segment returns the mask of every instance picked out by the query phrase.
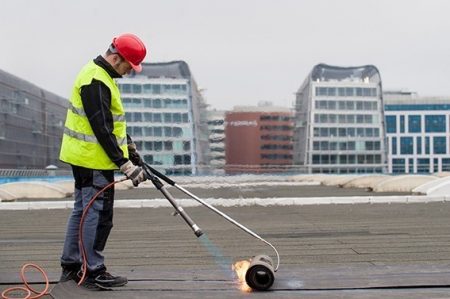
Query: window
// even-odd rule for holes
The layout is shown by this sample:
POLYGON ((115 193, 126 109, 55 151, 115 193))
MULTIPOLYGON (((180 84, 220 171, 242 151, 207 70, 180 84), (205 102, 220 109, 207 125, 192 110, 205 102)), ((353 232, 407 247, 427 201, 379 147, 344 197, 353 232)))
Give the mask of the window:
POLYGON ((138 84, 133 84, 132 87, 132 92, 138 94, 142 93, 142 85, 138 84))
POLYGON ((183 132, 181 128, 179 127, 173 127, 173 137, 181 137, 183 132))
POLYGON ((134 127, 133 130, 133 136, 142 136, 142 128, 140 127, 134 127))
POLYGON ((346 90, 346 96, 354 96, 354 88, 351 88, 347 87, 346 90))
POLYGON ((164 144, 164 150, 169 151, 171 151, 173 149, 173 145, 172 141, 165 141, 164 144))
POLYGON ((346 101, 347 110, 354 110, 355 103, 352 101, 346 101))
POLYGON ((153 107, 156 108, 160 108, 162 107, 162 103, 161 99, 154 99, 153 102, 153 107))
POLYGON ((161 85, 159 84, 154 84, 153 87, 153 93, 156 94, 160 94, 161 92, 161 85))
POLYGON ((397 129, 396 124, 396 116, 392 115, 394 116, 386 116, 386 127, 387 133, 396 133, 397 129))
POLYGON ((134 121, 137 122, 142 122, 142 114, 140 113, 133 113, 134 115, 134 121))
POLYGON ((153 155, 144 155, 144 161, 149 164, 154 164, 153 159, 153 155))
POLYGON ((359 125, 360 124, 364 123, 364 115, 362 115, 358 114, 357 116, 356 114, 356 121, 359 125))
POLYGON ((397 154, 397 139, 396 137, 392 137, 391 142, 391 144, 392 154, 395 155, 397 154))
POLYGON ((134 98, 133 100, 132 98, 132 105, 131 103, 130 107, 140 107, 142 104, 142 99, 138 98, 134 98))
POLYGON ((425 115, 425 132, 446 132, 446 124, 445 115, 425 115))
POLYGON ((121 84, 121 89, 122 93, 131 93, 131 84, 121 84))
POLYGON ((152 117, 152 113, 146 112, 144 114, 144 121, 148 122, 152 122, 153 118, 152 117))
POLYGON ((401 137, 400 140, 400 154, 404 155, 405 154, 413 154, 413 137, 401 137))
POLYGON ((433 140, 433 153, 436 154, 446 154, 446 137, 434 137, 433 140))
POLYGON ((153 116, 153 121, 159 123, 157 122, 162 122, 162 118, 161 113, 154 113, 153 116))
POLYGON ((182 118, 180 113, 174 113, 173 116, 173 122, 176 123, 180 123, 182 122, 182 118))
POLYGON ((188 141, 183 141, 183 150, 186 151, 190 151, 190 142, 188 141))
POLYGON ((405 173, 405 159, 392 159, 393 169, 393 173, 405 173))
POLYGON ((162 137, 162 128, 160 127, 155 127, 153 128, 154 132, 154 136, 158 137, 162 137))
POLYGON ((403 133, 405 132, 405 117, 404 115, 400 115, 400 132, 403 133))
POLYGON ((442 171, 450 171, 450 158, 442 158, 442 171))
POLYGON ((430 171, 430 159, 423 158, 419 158, 418 160, 417 158, 417 172, 420 173, 429 173, 430 171))
POLYGON ((415 159, 411 158, 407 161, 409 161, 408 172, 410 173, 414 173, 414 160, 415 159))
POLYGON ((144 84, 143 89, 144 93, 148 93, 146 94, 152 93, 152 85, 150 84, 144 84))
POLYGON ((152 151, 153 149, 153 142, 144 142, 144 149, 147 150, 152 151))
POLYGON ((325 87, 316 87, 316 96, 326 96, 327 94, 327 88, 325 87))
POLYGON ((416 154, 421 154, 422 152, 422 137, 416 137, 416 154))
POLYGON ((167 137, 172 137, 172 127, 164 127, 164 136, 167 137))
POLYGON ((313 150, 320 150, 320 143, 318 141, 314 141, 313 144, 313 150))
POLYGON ((356 136, 356 133, 355 128, 347 128, 347 130, 348 136, 352 137, 356 136))
POLYGON ((172 114, 170 113, 165 113, 163 114, 164 118, 164 122, 167 123, 172 123, 172 114))
POLYGON ((154 144, 154 150, 157 151, 162 151, 163 147, 163 143, 160 141, 155 141, 154 144))
POLYGON ((153 136, 153 128, 151 127, 144 127, 144 136, 153 136))
POLYGON ((148 108, 152 107, 152 100, 150 99, 144 99, 144 107, 148 108))
POLYGON ((421 131, 421 116, 419 115, 409 115, 408 118, 408 129, 410 133, 420 133, 421 131))
POLYGON ((362 88, 356 88, 356 96, 362 96, 363 95, 362 90, 362 88))

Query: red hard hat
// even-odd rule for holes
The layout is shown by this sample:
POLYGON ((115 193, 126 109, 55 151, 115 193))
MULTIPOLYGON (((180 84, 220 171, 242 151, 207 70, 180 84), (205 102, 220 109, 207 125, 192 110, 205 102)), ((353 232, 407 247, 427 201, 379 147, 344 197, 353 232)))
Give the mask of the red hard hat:
POLYGON ((112 44, 119 54, 128 62, 129 62, 133 69, 137 72, 141 72, 142 70, 141 62, 143 61, 146 55, 146 48, 143 42, 135 35, 129 33, 125 33, 113 39, 112 44))

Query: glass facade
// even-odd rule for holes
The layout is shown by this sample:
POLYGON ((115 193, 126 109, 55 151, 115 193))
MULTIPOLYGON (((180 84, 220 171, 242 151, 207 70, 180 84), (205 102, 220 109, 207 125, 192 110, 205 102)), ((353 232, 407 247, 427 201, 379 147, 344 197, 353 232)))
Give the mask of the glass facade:
POLYGON ((133 139, 145 162, 163 170, 168 174, 192 174, 191 155, 192 126, 189 117, 188 92, 187 81, 180 85, 179 79, 165 79, 161 82, 155 83, 151 78, 144 82, 118 84, 122 95, 122 101, 126 110, 127 132, 133 139))
POLYGON ((60 146, 63 134, 65 118, 67 113, 68 100, 38 87, 35 85, 8 73, 0 70, 0 168, 7 169, 43 169, 47 166, 54 165, 64 168, 69 166, 59 161, 60 146))
POLYGON ((135 143, 144 161, 157 169, 170 175, 175 174, 187 175, 199 173, 199 165, 206 165, 209 146, 207 133, 206 112, 206 107, 193 79, 186 63, 180 61, 160 64, 143 63, 143 72, 119 79, 118 83, 126 113, 127 131, 135 143), (205 108, 205 118, 203 122, 202 113, 205 108), (206 139, 206 147, 203 140, 206 139))
POLYGON ((448 100, 438 100, 442 103, 436 103, 436 100, 432 100, 424 98, 415 98, 400 100, 391 95, 385 102, 386 124, 387 138, 390 143, 389 152, 389 171, 394 174, 409 173, 432 173, 450 170, 450 155, 448 143, 450 134, 449 126, 450 112, 450 104, 447 104, 448 100))
POLYGON ((381 80, 377 69, 373 66, 367 66, 351 68, 344 68, 325 65, 321 64, 316 66, 297 93, 296 106, 296 126, 294 132, 294 163, 305 166, 308 173, 381 173, 387 171, 387 162, 383 108, 381 93, 381 80))

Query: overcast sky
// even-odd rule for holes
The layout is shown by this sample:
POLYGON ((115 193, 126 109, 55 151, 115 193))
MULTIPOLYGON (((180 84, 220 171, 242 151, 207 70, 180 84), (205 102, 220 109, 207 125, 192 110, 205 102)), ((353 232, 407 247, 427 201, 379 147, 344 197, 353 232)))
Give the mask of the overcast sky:
POLYGON ((279 106, 290 106, 295 98, 294 94, 314 66, 319 63, 343 66, 376 65, 380 71, 384 89, 404 89, 417 92, 421 95, 450 96, 450 0, 264 0, 135 0, 131 1, 61 0, 2 0, 0 6, 0 68, 59 95, 68 97, 74 77, 85 63, 105 51, 114 36, 126 32, 135 33, 143 39, 148 49, 147 62, 186 60, 199 86, 204 89, 207 102, 215 109, 228 109, 236 105, 255 105, 260 101, 270 101, 279 106))

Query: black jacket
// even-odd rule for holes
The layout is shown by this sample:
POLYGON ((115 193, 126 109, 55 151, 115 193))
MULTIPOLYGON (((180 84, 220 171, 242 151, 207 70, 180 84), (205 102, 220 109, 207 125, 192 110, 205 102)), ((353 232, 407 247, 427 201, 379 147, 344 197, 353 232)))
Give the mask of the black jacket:
MULTIPOLYGON (((93 79, 91 84, 81 87, 81 98, 85 112, 94 133, 98 141, 103 148, 110 159, 119 167, 129 160, 124 157, 123 151, 121 150, 113 133, 113 118, 111 110, 111 93, 108 87, 100 81, 93 79)), ((94 63, 106 70, 109 75, 113 78, 121 78, 122 76, 116 72, 113 68, 102 56, 99 56, 94 59, 94 63)), ((132 142, 130 137, 127 135, 128 144, 132 142)))

